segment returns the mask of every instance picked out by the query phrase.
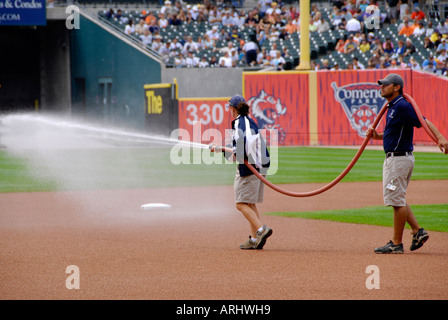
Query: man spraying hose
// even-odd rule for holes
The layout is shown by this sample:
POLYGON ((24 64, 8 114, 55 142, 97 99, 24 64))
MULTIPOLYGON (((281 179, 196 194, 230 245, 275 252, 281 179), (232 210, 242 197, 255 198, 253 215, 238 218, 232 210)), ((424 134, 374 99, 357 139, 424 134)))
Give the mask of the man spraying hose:
MULTIPOLYGON (((390 74, 378 82, 381 86, 381 95, 388 100, 387 106, 386 125, 383 133, 379 133, 371 126, 365 134, 376 140, 383 140, 383 146, 386 156, 383 165, 383 197, 385 205, 393 207, 394 217, 394 228, 392 240, 384 246, 374 249, 377 254, 404 253, 402 237, 406 222, 411 226, 413 235, 410 250, 414 251, 422 247, 429 237, 428 233, 420 226, 412 210, 406 201, 406 191, 413 171, 415 159, 413 155, 413 128, 422 126, 418 117, 411 103, 403 97, 404 80, 397 74, 390 74)), ((438 145, 442 152, 448 155, 448 141, 431 122, 425 119, 430 130, 438 141, 438 145)))
POLYGON ((255 165, 258 171, 262 174, 266 174, 269 167, 269 153, 263 140, 258 131, 258 127, 254 121, 248 116, 249 112, 249 106, 241 95, 234 95, 229 102, 230 111, 234 119, 232 122, 232 128, 233 152, 230 154, 220 147, 213 145, 210 148, 212 152, 224 152, 225 156, 239 162, 236 171, 234 183, 234 191, 236 207, 244 216, 250 224, 251 234, 246 242, 240 245, 240 249, 263 249, 267 238, 272 234, 272 230, 264 225, 260 220, 260 215, 256 204, 263 202, 264 188, 264 183, 255 175, 251 172, 244 162, 245 160, 255 165))

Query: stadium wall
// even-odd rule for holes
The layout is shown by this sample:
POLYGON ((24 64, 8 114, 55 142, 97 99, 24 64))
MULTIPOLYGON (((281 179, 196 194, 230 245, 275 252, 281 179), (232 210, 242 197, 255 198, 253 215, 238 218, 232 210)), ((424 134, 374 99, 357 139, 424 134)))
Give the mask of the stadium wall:
POLYGON ((84 116, 90 118, 95 118, 109 125, 118 125, 142 130, 145 126, 145 97, 143 93, 144 85, 161 82, 161 64, 114 35, 81 14, 80 21, 81 28, 72 30, 71 35, 71 71, 72 93, 72 114, 76 116, 84 116))
MULTIPOLYGON (((385 77, 392 70, 373 70, 355 71, 345 70, 337 72, 328 71, 284 72, 244 72, 242 76, 242 92, 251 107, 251 113, 261 129, 276 129, 278 133, 278 145, 360 145, 364 140, 366 130, 373 122, 386 100, 380 96, 380 87, 376 81, 385 77)), ((206 141, 207 133, 217 130, 225 138, 225 130, 229 128, 231 120, 225 105, 232 93, 225 97, 215 98, 179 98, 179 128, 186 129, 195 141, 206 141)), ((431 121, 447 136, 448 112, 447 106, 448 79, 430 74, 411 70, 393 70, 404 78, 405 84, 404 92, 410 94, 418 104, 423 114, 431 121)), ((415 144, 434 144, 423 129, 415 129, 415 144)), ((384 117, 378 128, 383 131, 385 121, 384 117)), ((381 145, 381 141, 369 141, 371 145, 381 145)))

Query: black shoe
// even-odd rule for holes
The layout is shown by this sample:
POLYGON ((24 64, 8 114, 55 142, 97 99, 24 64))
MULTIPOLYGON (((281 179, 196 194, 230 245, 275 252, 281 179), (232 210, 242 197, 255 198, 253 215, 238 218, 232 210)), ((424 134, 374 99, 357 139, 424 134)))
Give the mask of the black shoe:
POLYGON ((374 249, 375 253, 382 254, 402 254, 404 253, 403 244, 395 245, 391 240, 389 243, 382 247, 376 248, 374 249))
POLYGON ((423 246, 423 245, 429 238, 429 236, 427 232, 422 228, 420 228, 417 233, 414 234, 412 239, 412 243, 410 249, 412 251, 414 251, 418 249, 423 246))

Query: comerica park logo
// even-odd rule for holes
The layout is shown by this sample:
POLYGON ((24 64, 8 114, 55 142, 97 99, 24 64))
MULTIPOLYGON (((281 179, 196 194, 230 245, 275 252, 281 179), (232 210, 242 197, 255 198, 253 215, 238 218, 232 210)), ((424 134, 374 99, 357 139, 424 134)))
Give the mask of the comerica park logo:
POLYGON ((357 132, 360 137, 364 138, 367 130, 374 122, 379 112, 386 102, 386 99, 381 96, 381 89, 379 85, 375 83, 358 83, 337 87, 336 81, 331 84, 334 91, 334 97, 341 105, 353 129, 357 132))

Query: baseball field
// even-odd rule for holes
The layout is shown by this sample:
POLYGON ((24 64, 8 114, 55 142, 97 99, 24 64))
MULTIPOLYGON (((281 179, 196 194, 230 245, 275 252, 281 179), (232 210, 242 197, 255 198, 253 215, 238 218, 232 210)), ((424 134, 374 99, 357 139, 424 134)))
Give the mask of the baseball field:
MULTIPOLYGON (((336 186, 320 195, 304 198, 288 197, 266 187, 264 203, 259 206, 263 222, 274 230, 263 250, 242 251, 238 246, 247 239, 249 228, 247 222, 236 210, 233 201, 233 180, 235 165, 226 163, 173 165, 170 159, 170 148, 113 146, 105 148, 80 146, 63 148, 40 148, 22 147, 0 149, 1 178, 0 183, 1 299, 120 299, 187 300, 404 299, 448 299, 448 159, 440 153, 417 149, 415 167, 407 198, 419 221, 429 232, 430 238, 423 248, 410 253, 411 234, 408 228, 404 237, 405 255, 376 255, 372 249, 388 242, 392 236, 392 209, 382 207, 381 183, 383 152, 368 147, 350 173, 336 186), (170 205, 170 209, 142 210, 141 206, 148 203, 162 203, 170 205)), ((278 151, 278 171, 268 179, 288 190, 301 192, 314 190, 331 181, 346 167, 357 150, 339 148, 281 147, 278 151)), ((206 150, 193 150, 189 156, 194 160, 194 153, 206 150)))

